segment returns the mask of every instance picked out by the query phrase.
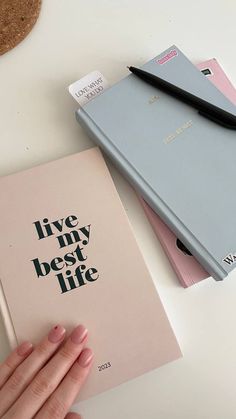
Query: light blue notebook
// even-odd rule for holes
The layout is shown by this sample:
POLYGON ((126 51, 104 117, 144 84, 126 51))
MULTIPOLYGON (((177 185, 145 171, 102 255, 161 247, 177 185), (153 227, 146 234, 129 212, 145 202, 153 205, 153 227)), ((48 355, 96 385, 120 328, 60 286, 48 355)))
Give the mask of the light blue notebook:
MULTIPOLYGON (((235 184, 236 174, 236 132, 220 126, 199 115, 196 110, 141 80, 132 74, 128 76, 77 111, 77 119, 95 141, 111 158, 135 188, 161 217, 211 275, 218 281, 224 278, 236 267, 236 230, 235 226, 236 202, 235 184)), ((141 67, 236 115, 236 108, 184 55, 175 45, 141 67)))

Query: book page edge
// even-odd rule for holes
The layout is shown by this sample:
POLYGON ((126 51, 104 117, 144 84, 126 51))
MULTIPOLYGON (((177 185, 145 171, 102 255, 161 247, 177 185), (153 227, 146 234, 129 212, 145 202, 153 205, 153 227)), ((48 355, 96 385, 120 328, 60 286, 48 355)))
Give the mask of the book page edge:
POLYGON ((17 340, 14 328, 7 303, 2 284, 1 279, 0 282, 0 313, 2 316, 4 326, 7 336, 10 347, 13 349, 18 345, 17 340))

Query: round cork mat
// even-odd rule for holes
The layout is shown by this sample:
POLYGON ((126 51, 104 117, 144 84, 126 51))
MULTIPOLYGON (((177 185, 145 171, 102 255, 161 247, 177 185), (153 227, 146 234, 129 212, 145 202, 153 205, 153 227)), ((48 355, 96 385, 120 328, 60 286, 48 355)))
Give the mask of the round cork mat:
POLYGON ((0 55, 1 55, 13 48, 26 37, 31 30, 37 20, 40 12, 41 4, 41 0, 0 0, 0 55))

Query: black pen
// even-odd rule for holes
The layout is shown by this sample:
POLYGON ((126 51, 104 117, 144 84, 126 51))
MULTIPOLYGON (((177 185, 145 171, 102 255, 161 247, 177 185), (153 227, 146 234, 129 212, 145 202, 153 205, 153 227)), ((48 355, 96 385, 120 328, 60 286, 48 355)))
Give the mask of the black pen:
POLYGON ((157 76, 135 67, 131 66, 127 68, 134 74, 149 84, 150 84, 186 103, 197 109, 201 115, 225 127, 236 130, 236 116, 196 96, 168 82, 157 76))

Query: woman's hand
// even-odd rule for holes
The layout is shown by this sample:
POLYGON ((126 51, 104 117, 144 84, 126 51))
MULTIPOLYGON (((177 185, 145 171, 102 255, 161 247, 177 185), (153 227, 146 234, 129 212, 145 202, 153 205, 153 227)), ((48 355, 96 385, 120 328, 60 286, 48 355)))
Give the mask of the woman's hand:
POLYGON ((65 329, 61 326, 54 327, 44 339, 34 348, 31 343, 27 342, 22 343, 0 366, 0 419, 79 419, 80 416, 74 413, 67 413, 70 407, 85 381, 90 369, 92 363, 93 355, 92 351, 85 347, 87 335, 87 331, 83 326, 79 325, 74 329, 69 337, 65 341, 65 329))

